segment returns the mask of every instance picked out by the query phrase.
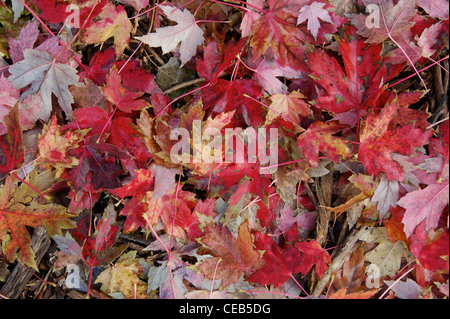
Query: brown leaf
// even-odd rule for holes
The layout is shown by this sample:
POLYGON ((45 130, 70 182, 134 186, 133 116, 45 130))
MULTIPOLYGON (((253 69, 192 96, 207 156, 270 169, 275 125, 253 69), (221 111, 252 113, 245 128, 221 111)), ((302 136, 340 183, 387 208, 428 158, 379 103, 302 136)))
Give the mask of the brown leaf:
POLYGON ((364 290, 365 286, 361 284, 365 281, 365 277, 364 255, 364 251, 362 247, 359 247, 343 265, 341 270, 334 274, 334 280, 332 285, 334 289, 338 291, 343 288, 347 289, 346 290, 346 294, 357 292, 364 290))
POLYGON ((209 227, 205 232, 205 236, 200 240, 204 245, 209 248, 211 253, 215 257, 207 258, 196 267, 210 279, 222 279, 221 286, 226 287, 233 283, 237 282, 241 276, 249 270, 258 260, 260 255, 253 247, 253 244, 247 221, 240 225, 237 238, 225 227, 209 227))

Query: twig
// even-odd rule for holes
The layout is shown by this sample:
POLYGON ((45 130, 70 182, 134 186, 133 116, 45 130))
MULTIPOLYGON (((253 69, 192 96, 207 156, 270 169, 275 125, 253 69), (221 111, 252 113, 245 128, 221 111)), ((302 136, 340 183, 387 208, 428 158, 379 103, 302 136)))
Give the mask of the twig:
POLYGON ((314 297, 319 297, 322 293, 323 290, 329 281, 333 273, 341 267, 347 254, 348 254, 364 232, 366 231, 367 227, 363 225, 360 230, 353 229, 351 233, 347 238, 344 244, 339 247, 339 251, 333 259, 330 265, 316 285, 311 295, 314 297))
POLYGON ((199 78, 185 82, 180 83, 170 88, 163 92, 163 93, 167 95, 172 93, 178 90, 206 81, 204 78, 199 78))
POLYGON ((149 47, 148 45, 144 47, 149 51, 151 55, 150 56, 155 58, 160 66, 166 65, 164 61, 152 47, 149 47))
MULTIPOLYGON (((21 264, 22 263, 17 263, 13 270, 0 291, 0 293, 3 297, 7 297, 13 299, 17 299, 22 293, 26 287, 27 284, 33 275, 33 273, 28 267, 21 264)), ((32 242, 31 247, 35 254, 35 261, 38 266, 45 254, 48 250, 50 246, 51 242, 44 227, 38 226, 35 230, 32 237, 32 242)))

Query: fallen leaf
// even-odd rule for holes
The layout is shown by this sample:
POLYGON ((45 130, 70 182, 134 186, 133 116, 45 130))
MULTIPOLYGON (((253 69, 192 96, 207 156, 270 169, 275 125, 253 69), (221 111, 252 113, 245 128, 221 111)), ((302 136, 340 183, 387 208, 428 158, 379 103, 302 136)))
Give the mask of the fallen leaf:
POLYGON ((26 26, 22 28, 17 38, 9 38, 8 43, 10 48, 9 53, 13 63, 15 63, 24 59, 23 51, 26 49, 32 49, 38 37, 39 33, 39 28, 38 30, 39 22, 36 20, 31 20, 26 26))
POLYGON ((130 113, 133 111, 137 111, 146 107, 147 107, 147 103, 143 100, 139 99, 143 94, 145 92, 134 92, 130 91, 123 87, 122 82, 122 78, 119 74, 117 68, 113 67, 110 73, 106 79, 106 84, 102 90, 105 97, 111 102, 116 105, 121 110, 125 112, 130 113))
POLYGON ((19 186, 19 180, 12 175, 9 175, 0 189, 0 239, 2 243, 2 250, 9 262, 17 261, 38 271, 38 269, 34 259, 35 255, 31 247, 31 238, 27 226, 35 228, 39 225, 45 227, 49 235, 62 234, 62 229, 69 229, 75 227, 75 223, 69 219, 73 216, 68 214, 65 207, 51 202, 45 199, 41 198, 41 194, 49 188, 54 180, 55 176, 50 171, 45 171, 39 174, 34 170, 26 179, 27 183, 21 183, 19 186), (33 189, 27 185, 33 185, 33 189), (36 192, 37 189, 40 193, 36 192))
POLYGON ((406 281, 398 281, 390 280, 392 281, 386 280, 384 281, 390 288, 394 293, 397 298, 404 299, 419 299, 419 298, 423 293, 423 289, 415 281, 410 278, 407 278, 406 281))
POLYGON ((362 292, 355 292, 347 294, 346 292, 346 288, 342 288, 333 294, 328 297, 330 299, 369 299, 379 291, 376 289, 371 290, 362 292))
POLYGON ((347 145, 346 141, 339 137, 332 136, 342 130, 346 127, 335 122, 326 122, 316 121, 308 127, 308 129, 303 133, 300 136, 297 140, 297 146, 303 150, 303 154, 310 164, 314 167, 318 167, 319 161, 319 152, 322 152, 335 162, 339 161, 341 157, 345 159, 351 155, 351 152, 347 145))
POLYGON ((404 155, 411 155, 416 147, 420 147, 428 141, 431 132, 418 129, 411 123, 388 131, 389 124, 396 114, 397 110, 397 104, 395 100, 393 102, 385 106, 380 113, 376 115, 368 116, 360 135, 360 141, 359 158, 367 170, 369 174, 375 175, 382 171, 390 181, 396 179, 400 181, 404 181, 404 173, 400 165, 392 159, 392 153, 398 153, 404 155))
POLYGON ((404 242, 399 240, 394 243, 391 242, 387 236, 386 229, 385 227, 370 227, 367 232, 362 235, 360 239, 369 243, 378 243, 377 247, 366 254, 364 259, 378 266, 380 277, 387 276, 393 277, 397 273, 401 266, 401 261, 403 257, 408 261, 412 261, 413 256, 404 242))
POLYGON ((341 270, 338 271, 333 277, 332 287, 337 290, 346 289, 346 294, 348 294, 356 292, 360 292, 366 288, 364 284, 366 279, 366 275, 365 274, 366 268, 364 264, 364 250, 360 247, 355 251, 354 251, 348 259, 344 263, 341 270))
POLYGON ((78 132, 68 131, 63 134, 61 134, 59 125, 58 127, 56 116, 52 116, 49 125, 45 125, 39 136, 38 146, 40 155, 38 162, 42 162, 57 169, 70 168, 78 165, 79 161, 75 157, 68 155, 69 151, 74 148, 78 147, 78 144, 81 143, 86 132, 78 132))
POLYGON ((6 127, 6 134, 0 135, 0 177, 3 178, 7 174, 21 165, 24 161, 24 154, 23 137, 19 120, 19 113, 18 108, 16 103, 16 106, 12 107, 4 118, 4 122, 6 127))
POLYGON ((83 40, 88 44, 99 44, 107 40, 112 37, 114 37, 114 44, 116 57, 120 56, 128 45, 133 27, 124 8, 120 5, 116 6, 108 1, 93 24, 86 28, 83 35, 83 40))
POLYGON ((448 1, 442 0, 417 0, 418 5, 421 7, 428 13, 433 17, 441 18, 441 19, 445 20, 449 18, 449 12, 448 1))
POLYGON ((158 7, 162 10, 169 20, 176 22, 178 25, 156 28, 155 33, 150 33, 141 37, 135 37, 139 40, 152 47, 161 47, 164 54, 174 51, 180 43, 179 52, 180 52, 181 66, 185 65, 197 52, 197 46, 202 45, 204 41, 203 31, 196 23, 195 18, 189 10, 185 9, 181 9, 167 5, 159 5, 158 7))
POLYGON ((305 43, 310 42, 314 42, 314 38, 310 35, 302 31, 293 23, 288 23, 287 21, 296 19, 297 12, 289 7, 290 1, 284 0, 280 1, 272 1, 268 2, 269 8, 255 21, 251 27, 252 35, 250 45, 255 59, 266 54, 270 48, 273 55, 281 67, 288 66, 296 70, 308 70, 303 59, 306 50, 305 43))
POLYGON ((425 221, 425 229, 428 230, 437 227, 441 214, 444 208, 449 202, 449 181, 447 179, 439 183, 428 185, 426 188, 408 193, 399 200, 397 204, 406 209, 402 222, 404 225, 404 232, 408 238, 411 236, 417 226, 423 221, 425 221))
POLYGON ((221 286, 226 287, 238 281, 242 275, 246 274, 258 260, 260 255, 253 247, 252 239, 249 229, 248 222, 243 222, 239 228, 237 236, 235 236, 224 227, 217 226, 208 227, 205 231, 205 236, 200 239, 201 243, 205 245, 213 256, 202 261, 196 268, 202 272, 207 278, 212 279, 221 280, 221 286))
POLYGON ((422 222, 416 229, 410 238, 411 246, 411 251, 423 267, 428 270, 433 271, 448 269, 449 265, 449 235, 448 230, 440 229, 433 231, 426 231, 424 222, 422 222))
POLYGON ((74 101, 69 89, 69 85, 81 86, 76 70, 70 65, 55 62, 53 58, 46 52, 39 51, 34 49, 26 49, 24 52, 24 59, 12 65, 9 69, 11 75, 9 79, 15 88, 20 89, 24 88, 31 84, 30 88, 20 95, 22 100, 28 96, 37 92, 40 92, 42 99, 42 108, 39 116, 44 122, 49 119, 52 109, 51 97, 53 93, 58 99, 59 104, 68 117, 72 117, 72 109, 71 105, 74 101))
POLYGON ((400 36, 405 32, 409 30, 413 25, 412 19, 417 11, 414 0, 401 0, 394 5, 393 1, 391 0, 387 1, 383 1, 380 6, 376 6, 379 11, 380 21, 369 26, 366 22, 367 16, 363 14, 355 16, 352 20, 353 24, 359 28, 357 33, 367 38, 367 43, 380 43, 389 38, 400 36))
POLYGON ((399 185, 398 181, 394 180, 395 181, 389 181, 385 176, 381 176, 379 183, 371 199, 372 202, 377 202, 377 208, 379 212, 379 218, 383 219, 391 207, 396 207, 398 199, 400 198, 399 189, 399 185))
POLYGON ((139 260, 136 256, 137 251, 130 251, 121 256, 115 263, 115 264, 101 272, 95 281, 96 284, 101 284, 100 290, 108 294, 122 293, 125 299, 146 299, 150 297, 147 294, 147 283, 139 278, 144 275, 144 270, 139 262, 139 260))
POLYGON ((314 1, 310 5, 306 5, 302 7, 298 15, 297 26, 307 20, 308 20, 307 24, 307 28, 311 33, 316 40, 317 38, 318 31, 320 27, 320 23, 319 19, 329 23, 334 23, 331 19, 329 11, 323 8, 326 3, 314 1))
POLYGON ((265 59, 261 57, 259 63, 254 61, 251 65, 258 64, 254 70, 254 76, 253 76, 257 83, 271 95, 280 94, 287 94, 287 88, 285 84, 280 81, 277 77, 283 77, 291 79, 297 79, 301 77, 301 73, 288 65, 282 67, 277 61, 270 63, 265 59))

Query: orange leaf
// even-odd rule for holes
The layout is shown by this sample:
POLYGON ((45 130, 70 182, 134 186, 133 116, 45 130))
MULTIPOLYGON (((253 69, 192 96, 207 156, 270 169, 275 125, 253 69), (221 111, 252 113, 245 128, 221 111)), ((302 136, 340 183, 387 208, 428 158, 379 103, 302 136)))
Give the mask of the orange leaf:
POLYGON ((362 292, 356 292, 348 294, 346 294, 346 288, 342 288, 335 293, 330 296, 329 295, 329 299, 368 299, 372 297, 379 290, 375 289, 371 290, 362 292))
POLYGON ((70 168, 78 165, 79 161, 74 157, 68 155, 68 151, 72 149, 77 148, 79 143, 83 140, 83 136, 87 133, 87 130, 67 131, 63 134, 61 134, 60 128, 57 124, 56 116, 54 115, 48 125, 45 125, 39 137, 38 145, 40 154, 38 161, 48 164, 56 168, 70 168))
POLYGON ((205 235, 200 241, 209 248, 211 253, 214 257, 205 259, 197 268, 210 279, 222 279, 222 287, 226 287, 233 283, 237 282, 241 276, 255 264, 258 260, 260 255, 253 247, 253 243, 248 224, 246 220, 239 228, 237 239, 226 227, 208 227, 205 231, 205 235))
POLYGON ((75 223, 68 218, 73 217, 66 213, 66 208, 57 204, 47 203, 42 203, 43 199, 38 198, 39 194, 26 184, 33 184, 41 192, 45 191, 54 181, 54 177, 52 172, 46 171, 38 175, 34 170, 28 177, 26 183, 22 183, 18 186, 18 180, 11 175, 7 177, 5 183, 0 189, 0 238, 3 252, 10 262, 17 260, 21 263, 30 267, 38 271, 38 269, 34 259, 35 255, 31 247, 31 238, 26 226, 29 226, 34 228, 40 225, 47 229, 48 235, 61 234, 61 229, 69 229, 75 227, 75 223))

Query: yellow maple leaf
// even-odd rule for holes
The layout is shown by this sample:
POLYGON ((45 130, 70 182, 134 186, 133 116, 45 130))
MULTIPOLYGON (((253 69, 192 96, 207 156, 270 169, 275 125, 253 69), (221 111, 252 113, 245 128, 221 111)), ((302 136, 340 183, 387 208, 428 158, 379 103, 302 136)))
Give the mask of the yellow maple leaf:
POLYGON ((101 273, 96 279, 95 283, 102 283, 100 290, 107 294, 122 293, 125 298, 130 299, 146 299, 150 297, 147 294, 147 283, 139 278, 143 273, 142 267, 136 257, 136 251, 129 251, 129 252, 121 256, 115 264, 101 273))
POLYGON ((112 37, 114 37, 114 44, 116 57, 120 56, 128 45, 130 38, 130 34, 132 31, 132 25, 128 18, 125 9, 121 6, 116 6, 111 3, 107 3, 98 17, 98 21, 94 23, 86 29, 84 34, 83 39, 87 44, 99 44, 107 40, 112 37))

